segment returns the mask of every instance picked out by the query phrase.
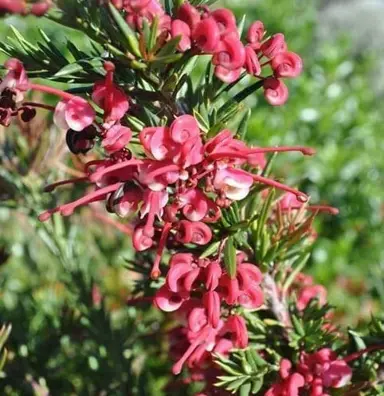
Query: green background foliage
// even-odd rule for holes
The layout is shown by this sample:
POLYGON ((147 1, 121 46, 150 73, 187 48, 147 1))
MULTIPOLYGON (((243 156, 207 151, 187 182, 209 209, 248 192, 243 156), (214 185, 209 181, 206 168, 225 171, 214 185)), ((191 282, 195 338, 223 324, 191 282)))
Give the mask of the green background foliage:
MULTIPOLYGON (((40 225, 34 218, 44 207, 53 205, 52 199, 41 194, 42 184, 66 176, 64 171, 32 167, 31 148, 15 128, 1 132, 0 189, 0 316, 2 322, 12 322, 13 328, 8 347, 10 351, 7 372, 0 381, 0 388, 10 395, 44 394, 46 387, 62 394, 122 394, 159 395, 167 379, 170 360, 159 336, 159 313, 125 306, 125 302, 134 283, 124 265, 131 255, 129 238, 94 218, 88 210, 70 221, 57 219, 50 225, 40 225), (18 154, 17 172, 7 170, 6 158, 13 152, 18 154), (95 283, 106 298, 101 304, 91 299, 95 283)), ((384 104, 374 95, 369 78, 375 59, 373 55, 353 56, 348 37, 330 37, 328 43, 317 39, 317 13, 315 0, 280 0, 278 5, 272 0, 245 2, 223 1, 241 17, 246 11, 248 24, 255 19, 263 19, 270 33, 284 32, 291 49, 303 56, 305 68, 301 78, 288 82, 291 98, 283 108, 273 108, 265 103, 260 92, 247 100, 253 111, 247 137, 254 145, 308 145, 317 149, 317 156, 309 158, 286 154, 278 156, 274 169, 276 175, 308 192, 315 203, 325 202, 340 209, 338 217, 321 216, 317 222, 319 237, 312 256, 309 269, 318 282, 325 284, 330 292, 330 303, 338 307, 337 316, 342 324, 349 325, 368 320, 371 310, 378 314, 384 303, 384 252, 382 247, 383 223, 382 203, 384 166, 383 147, 384 104)), ((1 41, 11 34, 9 26, 14 25, 32 41, 38 37, 37 27, 42 27, 51 39, 65 50, 65 41, 69 39, 82 48, 87 46, 81 35, 69 29, 63 33, 55 24, 42 19, 9 17, 0 27, 1 41)), ((42 143, 49 145, 61 138, 53 132, 51 136, 42 138, 42 143)), ((67 190, 56 195, 62 203, 74 193, 67 190)))

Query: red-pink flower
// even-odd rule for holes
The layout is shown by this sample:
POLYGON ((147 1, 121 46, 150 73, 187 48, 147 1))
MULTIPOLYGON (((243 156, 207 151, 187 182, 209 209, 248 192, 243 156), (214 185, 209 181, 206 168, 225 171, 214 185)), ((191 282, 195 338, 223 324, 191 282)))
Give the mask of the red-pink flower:
POLYGON ((305 382, 304 377, 298 373, 292 373, 291 375, 292 363, 286 359, 282 359, 280 363, 280 368, 279 372, 280 376, 280 381, 272 385, 265 394, 265 396, 299 396, 300 388, 304 388, 305 382))
POLYGON ((177 14, 177 18, 181 20, 187 24, 192 32, 194 31, 198 23, 200 22, 201 18, 199 11, 187 1, 185 1, 178 9, 177 14))
POLYGON ((212 232, 210 227, 204 223, 199 221, 195 222, 191 222, 187 220, 182 220, 178 225, 178 231, 176 235, 176 240, 184 244, 192 243, 199 245, 205 245, 211 241, 212 237, 212 232))
POLYGON ((71 129, 75 131, 81 131, 92 124, 95 118, 95 112, 90 104, 85 100, 79 97, 73 97, 72 99, 60 101, 56 106, 54 117, 54 121, 57 126, 62 129, 66 130, 71 129))
POLYGON ((192 38, 199 49, 208 54, 213 53, 217 50, 220 40, 220 32, 219 27, 217 23, 214 18, 210 17, 204 19, 197 24, 195 29, 192 32, 192 38))
POLYGON ((102 147, 110 154, 117 152, 121 150, 128 144, 131 139, 132 135, 132 131, 127 127, 123 126, 119 124, 117 124, 112 127, 106 131, 105 135, 102 142, 102 147))
POLYGON ((17 13, 21 14, 25 12, 26 10, 26 5, 24 0, 0 0, 0 11, 5 12, 17 13))
POLYGON ((245 64, 244 66, 248 73, 257 76, 261 74, 261 68, 259 60, 253 48, 249 45, 248 44, 245 48, 246 57, 245 58, 245 64))
POLYGON ((2 81, 0 78, 0 96, 4 91, 6 89, 10 90, 16 94, 15 102, 19 102, 23 100, 24 96, 23 93, 29 89, 29 83, 27 75, 22 62, 15 58, 11 58, 5 62, 4 66, 8 71, 8 72, 2 81))
POLYGON ((211 17, 213 17, 217 24, 220 32, 222 36, 224 36, 230 33, 233 33, 238 34, 237 31, 236 19, 232 11, 229 10, 224 8, 220 8, 222 9, 217 9, 211 12, 211 17))
POLYGON ((279 106, 284 104, 287 100, 289 94, 287 86, 281 80, 271 77, 269 77, 264 80, 263 88, 264 86, 264 96, 268 103, 275 106, 279 106))
POLYGON ((256 21, 252 23, 252 24, 249 28, 247 34, 247 40, 253 49, 258 50, 260 47, 265 33, 264 24, 260 21, 256 21))
POLYGON ((217 171, 215 175, 213 183, 216 190, 223 194, 227 198, 233 200, 241 200, 247 196, 251 187, 253 184, 253 178, 246 172, 240 169, 230 168, 225 168, 217 171))
POLYGON ((318 285, 311 285, 305 287, 301 290, 297 300, 297 308, 300 310, 304 310, 310 302, 310 301, 314 299, 318 299, 319 305, 322 306, 327 303, 327 291, 324 286, 318 285))
POLYGON ((296 54, 292 52, 280 52, 273 58, 271 62, 271 66, 274 72, 275 78, 292 78, 297 77, 301 74, 303 67, 302 59, 296 54))
POLYGON ((171 32, 172 38, 180 36, 181 37, 180 41, 178 45, 178 50, 182 52, 184 52, 189 49, 191 48, 191 30, 188 24, 181 20, 176 19, 172 21, 171 28, 171 32))
POLYGON ((93 88, 92 98, 95 103, 104 110, 104 122, 108 128, 109 127, 119 120, 125 115, 129 108, 129 104, 128 99, 122 89, 116 86, 113 82, 115 66, 110 62, 105 62, 104 68, 107 72, 105 80, 96 82, 93 88))
POLYGON ((212 60, 212 62, 214 65, 223 67, 229 70, 236 70, 243 67, 246 58, 246 54, 244 46, 236 35, 232 33, 224 36, 220 42, 220 46, 217 48, 212 60))
POLYGON ((260 48, 263 55, 270 59, 272 59, 278 54, 284 51, 286 51, 287 47, 285 40, 284 35, 280 33, 277 33, 263 43, 260 48))

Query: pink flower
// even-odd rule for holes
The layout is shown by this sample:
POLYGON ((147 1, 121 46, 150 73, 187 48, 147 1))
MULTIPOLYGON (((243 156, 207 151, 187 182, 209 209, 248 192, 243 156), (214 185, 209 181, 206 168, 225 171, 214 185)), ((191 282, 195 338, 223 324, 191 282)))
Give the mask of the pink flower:
POLYGON ((289 95, 287 86, 280 80, 272 77, 269 77, 264 80, 264 96, 268 103, 275 106, 279 106, 284 104, 287 100, 289 95))
POLYGON ((144 227, 140 226, 136 227, 133 233, 132 241, 134 249, 137 251, 144 251, 152 247, 153 243, 153 238, 145 234, 144 229, 144 227))
POLYGON ((256 21, 252 23, 252 24, 249 28, 247 34, 247 40, 251 47, 256 50, 260 48, 261 44, 261 42, 265 33, 264 24, 260 21, 256 21))
POLYGON ((246 57, 245 58, 245 64, 244 66, 247 71, 249 74, 257 76, 261 74, 261 68, 260 63, 256 54, 253 48, 249 45, 248 44, 245 48, 246 57))
POLYGON ((178 50, 182 52, 184 52, 189 49, 191 48, 191 30, 188 24, 181 20, 176 19, 172 21, 171 30, 171 32, 172 38, 176 37, 181 36, 181 39, 178 45, 178 50))
POLYGON ((271 66, 274 72, 275 78, 292 78, 297 77, 301 74, 303 67, 302 59, 296 54, 292 52, 280 52, 272 59, 271 66))
POLYGON ((298 373, 291 373, 292 363, 286 359, 282 359, 280 363, 280 369, 279 371, 281 380, 268 389, 264 396, 299 396, 300 388, 304 388, 305 382, 304 377, 298 373))
POLYGON ((16 95, 15 102, 18 103, 24 99, 23 93, 29 89, 29 83, 27 75, 22 62, 15 58, 11 58, 5 62, 4 66, 8 71, 8 72, 2 81, 0 78, 0 96, 7 89, 16 95))
POLYGON ((221 276, 219 283, 219 290, 221 297, 225 300, 228 305, 240 304, 246 308, 253 309, 259 308, 263 304, 264 298, 260 286, 262 279, 262 275, 259 269, 255 265, 248 263, 241 263, 237 265, 237 273, 235 278, 231 279, 226 273, 221 276))
POLYGON ((17 13, 22 14, 26 11, 26 5, 24 0, 0 0, 0 11, 5 12, 17 13))
POLYGON ((217 23, 214 18, 209 17, 199 22, 196 27, 192 32, 192 37, 198 48, 200 48, 203 52, 208 53, 213 53, 217 50, 220 40, 220 31, 217 23))
POLYGON ((248 194, 250 189, 253 184, 253 178, 246 172, 240 169, 230 168, 226 168, 217 171, 215 175, 213 183, 216 190, 223 194, 227 198, 235 201, 244 199, 248 194))
POLYGON ((177 19, 179 19, 186 23, 189 27, 192 33, 194 31, 199 22, 200 22, 201 18, 199 11, 187 1, 186 1, 178 8, 177 15, 177 19))
POLYGON ((313 396, 319 396, 323 395, 324 388, 341 388, 348 384, 352 376, 352 370, 344 360, 338 359, 336 354, 330 348, 324 348, 314 353, 310 354, 303 352, 300 357, 300 362, 297 367, 298 372, 304 376, 306 380, 306 385, 311 386, 313 396))
POLYGON ((192 243, 199 245, 205 245, 211 241, 212 237, 212 233, 211 228, 202 222, 191 222, 186 220, 182 220, 178 225, 178 232, 176 235, 176 239, 180 242, 184 244, 192 243))
POLYGON ((172 312, 178 310, 183 304, 184 300, 180 294, 172 292, 168 287, 164 285, 157 292, 155 296, 154 301, 155 305, 161 310, 165 312, 172 312))
POLYGON ((234 15, 230 10, 223 8, 221 9, 217 9, 210 13, 211 17, 213 17, 217 24, 220 32, 222 36, 224 36, 230 33, 233 33, 238 34, 237 31, 236 19, 234 15))
POLYGON ((198 124, 196 120, 193 116, 189 115, 184 115, 177 118, 172 124, 170 128, 170 136, 173 141, 180 144, 184 144, 189 140, 197 140, 200 136, 200 130, 198 124))
POLYGON ((79 97, 73 97, 73 99, 60 101, 56 106, 54 117, 54 121, 57 126, 62 129, 66 130, 71 129, 79 132, 92 124, 95 118, 95 113, 91 105, 85 100, 79 97))
POLYGON ((316 298, 318 299, 320 307, 326 304, 327 300, 327 291, 323 286, 319 285, 310 285, 312 286, 307 286, 303 288, 300 292, 297 302, 297 308, 300 310, 304 310, 310 302, 312 300, 316 298))
POLYGON ((203 305, 204 305, 206 309, 208 322, 212 327, 216 328, 218 327, 221 313, 220 306, 220 298, 219 294, 215 291, 210 291, 203 294, 203 305))
POLYGON ((119 87, 115 86, 113 82, 115 66, 110 62, 105 62, 104 68, 107 72, 105 80, 96 82, 93 88, 92 99, 96 104, 104 110, 104 122, 107 127, 111 126, 125 115, 129 108, 129 104, 128 99, 124 92, 119 87))
POLYGON ((239 39, 235 34, 230 34, 223 37, 218 48, 213 56, 212 63, 217 66, 221 66, 229 70, 235 70, 243 67, 246 58, 246 54, 244 46, 239 39))
POLYGON ((117 124, 112 127, 108 129, 102 142, 102 146, 109 154, 117 152, 121 150, 128 144, 132 136, 132 132, 129 127, 125 127, 119 124, 117 124))
POLYGON ((145 225, 143 229, 143 234, 148 237, 152 238, 154 234, 154 227, 155 217, 161 218, 163 213, 163 209, 167 203, 169 198, 167 191, 153 191, 149 190, 145 190, 143 198, 143 204, 140 209, 140 213, 142 220, 146 215, 146 221, 145 225))
POLYGON ((214 72, 215 76, 220 80, 228 84, 229 84, 239 79, 241 75, 242 69, 240 68, 234 70, 230 70, 222 66, 219 65, 215 67, 214 72))
POLYGON ((262 44, 260 48, 264 56, 265 56, 270 59, 272 59, 278 54, 282 52, 286 51, 287 47, 285 40, 284 35, 280 33, 277 33, 270 38, 262 44))
POLYGON ((52 5, 52 1, 50 0, 42 0, 38 2, 31 5, 30 13, 34 15, 39 17, 42 16, 47 13, 47 12, 50 8, 52 5))
POLYGON ((232 341, 235 347, 245 349, 248 345, 248 334, 246 324, 244 318, 238 315, 232 315, 228 317, 228 318, 221 332, 222 333, 228 332, 232 334, 232 341))

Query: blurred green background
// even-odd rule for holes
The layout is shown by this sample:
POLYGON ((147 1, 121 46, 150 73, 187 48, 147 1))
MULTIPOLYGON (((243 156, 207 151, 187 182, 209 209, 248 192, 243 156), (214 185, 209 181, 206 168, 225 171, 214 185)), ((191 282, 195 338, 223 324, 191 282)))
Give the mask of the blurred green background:
MULTIPOLYGON (((39 191, 45 182, 67 177, 65 169, 52 170, 49 164, 53 151, 45 158, 38 158, 27 130, 20 137, 15 129, 0 132, 1 159, 0 200, 0 321, 13 323, 7 376, 0 380, 0 388, 10 395, 46 394, 46 386, 63 394, 99 394, 100 389, 108 388, 108 394, 159 394, 166 377, 168 356, 159 355, 154 360, 140 354, 146 342, 142 335, 149 334, 156 339, 158 322, 151 310, 139 317, 135 309, 123 304, 132 284, 124 267, 124 260, 130 257, 129 238, 99 221, 87 209, 70 224, 57 218, 52 225, 40 225, 32 218, 45 207, 53 205, 54 198, 42 196, 39 191), (19 156, 19 163, 11 163, 4 154, 6 150, 19 156), (101 307, 97 299, 98 289, 108 298, 101 307), (16 168, 23 176, 19 181, 13 177, 16 168)), ((316 227, 319 234, 308 271, 329 288, 329 301, 337 307, 336 316, 343 325, 354 325, 369 319, 371 312, 379 314, 384 304, 383 193, 384 157, 384 101, 374 88, 372 76, 377 70, 377 54, 367 48, 358 52, 347 31, 334 33, 330 29, 327 39, 319 35, 321 8, 326 4, 308 0, 284 0, 232 1, 221 2, 235 11, 239 18, 247 12, 247 23, 260 18, 271 33, 283 32, 291 49, 303 57, 305 67, 303 76, 289 83, 290 99, 284 107, 274 108, 266 104, 259 93, 247 102, 254 109, 247 138, 256 145, 307 145, 316 148, 317 156, 309 158, 289 154, 279 156, 275 166, 275 173, 309 193, 314 203, 327 203, 340 209, 340 216, 319 216, 316 227)), ((1 41, 11 34, 9 25, 14 25, 31 40, 38 37, 36 30, 39 25, 55 42, 64 43, 69 37, 80 46, 87 46, 82 37, 69 30, 62 32, 52 23, 42 20, 9 17, 0 26, 1 41)), ((50 148, 54 143, 62 153, 62 138, 54 131, 48 131, 50 137, 39 137, 38 141, 50 148)), ((65 192, 60 191, 57 200, 65 202, 65 192)))

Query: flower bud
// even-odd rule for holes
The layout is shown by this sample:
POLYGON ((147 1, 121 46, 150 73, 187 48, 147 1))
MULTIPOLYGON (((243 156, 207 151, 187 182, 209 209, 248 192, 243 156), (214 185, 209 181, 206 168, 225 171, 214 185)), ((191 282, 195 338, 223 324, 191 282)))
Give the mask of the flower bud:
POLYGON ((264 96, 268 103, 274 106, 278 106, 283 105, 287 101, 289 94, 287 86, 280 80, 273 77, 269 77, 264 80, 264 96))
POLYGON ((220 38, 220 33, 218 25, 215 20, 211 17, 203 20, 199 22, 192 34, 192 37, 196 44, 203 52, 208 53, 214 53, 217 49, 219 44, 220 38))
POLYGON ((257 49, 259 49, 262 40, 265 33, 264 24, 260 21, 256 21, 252 23, 252 24, 249 28, 247 34, 247 42, 251 44, 252 48, 257 49))
POLYGON ((292 78, 297 77, 301 74, 303 66, 302 59, 296 54, 292 52, 283 52, 276 55, 272 60, 271 65, 274 72, 275 77, 280 78, 278 77, 285 78, 292 78))
POLYGON ((153 240, 152 238, 145 235, 144 234, 144 227, 140 226, 136 227, 134 231, 132 240, 133 246, 136 251, 143 251, 149 249, 153 244, 153 240))
POLYGON ((171 34, 172 38, 179 36, 181 36, 181 39, 177 47, 179 51, 184 52, 189 49, 191 48, 191 32, 190 28, 186 22, 177 19, 172 21, 171 30, 171 34))
POLYGON ((287 47, 285 40, 284 35, 280 33, 278 33, 269 38, 269 39, 262 44, 260 48, 264 56, 265 56, 270 59, 274 58, 277 54, 281 52, 286 51, 287 47))

